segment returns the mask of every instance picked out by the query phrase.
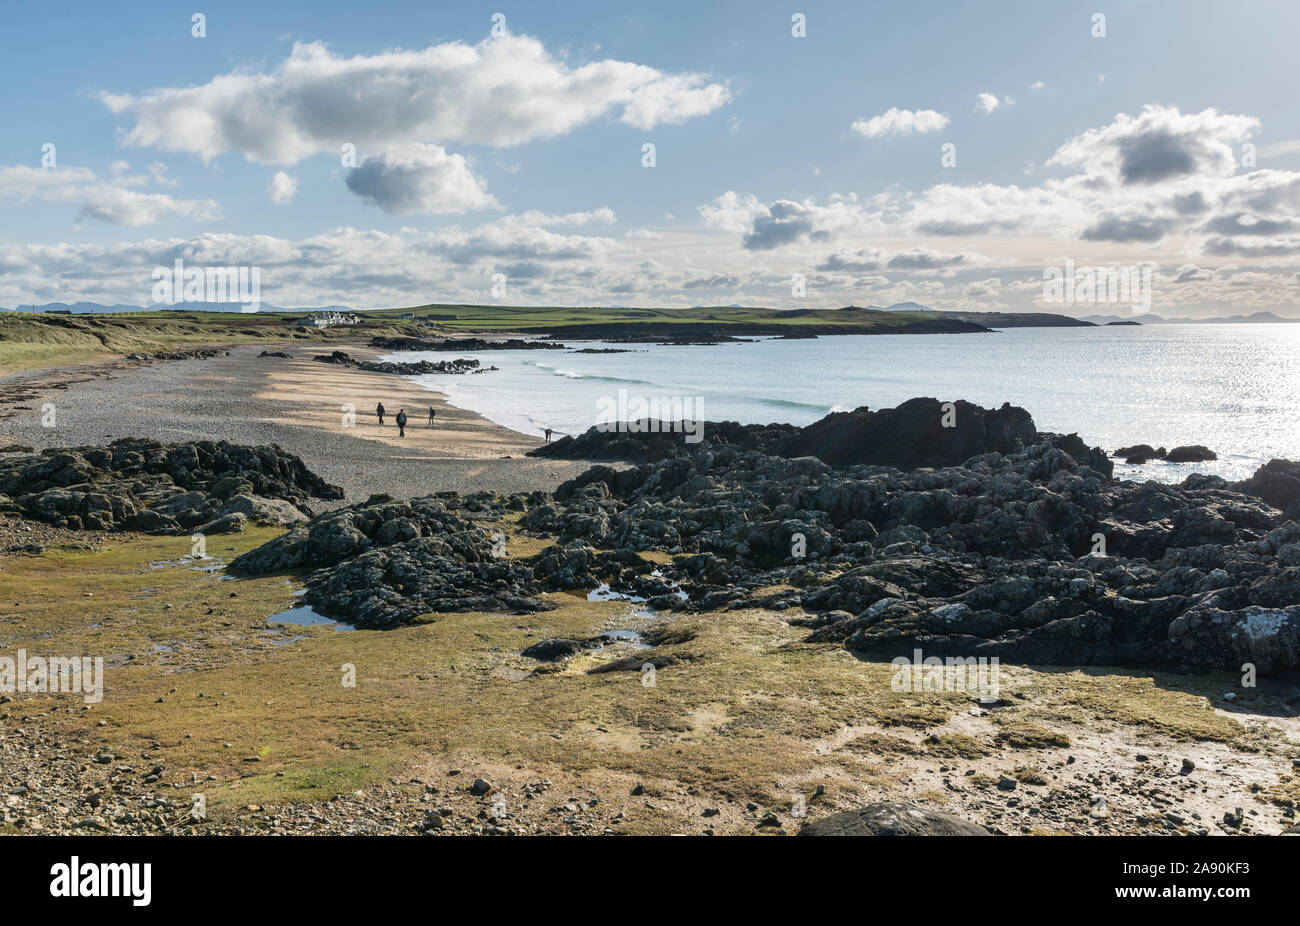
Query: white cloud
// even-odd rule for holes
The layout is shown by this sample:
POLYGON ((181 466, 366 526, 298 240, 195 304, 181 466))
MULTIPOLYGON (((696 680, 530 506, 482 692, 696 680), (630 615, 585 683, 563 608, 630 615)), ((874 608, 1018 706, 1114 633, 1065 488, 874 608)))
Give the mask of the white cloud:
POLYGON ((986 92, 981 92, 977 98, 977 108, 986 114, 990 114, 999 107, 1000 103, 998 97, 994 94, 986 92))
POLYGON ((1031 89, 1035 90, 1039 90, 1044 89, 1046 85, 1044 81, 1040 80, 1037 80, 1029 85, 1031 89))
POLYGON ((268 191, 271 202, 276 205, 286 205, 292 201, 298 190, 298 180, 282 170, 273 175, 268 186, 268 191))
POLYGON ((232 71, 197 86, 155 89, 139 96, 101 93, 101 99, 113 112, 135 118, 123 137, 125 145, 193 153, 207 160, 232 150, 260 163, 291 164, 321 151, 336 154, 344 143, 379 150, 403 142, 456 143, 502 147, 562 134, 609 114, 642 131, 709 113, 730 101, 729 88, 697 73, 668 73, 643 65, 606 58, 573 68, 552 56, 537 38, 509 35, 470 45, 455 41, 412 51, 392 50, 372 55, 338 56, 321 43, 296 44, 287 60, 269 74, 232 71))
POLYGON ((1284 140, 1260 146, 1258 153, 1263 157, 1276 157, 1300 153, 1300 139, 1292 139, 1288 140, 1284 140))
POLYGON ((129 187, 142 185, 148 178, 119 176, 111 183, 101 181, 92 170, 84 168, 36 168, 19 165, 0 168, 0 197, 22 202, 33 201, 70 204, 79 206, 75 221, 89 220, 125 226, 140 226, 175 217, 205 221, 218 218, 221 212, 213 200, 180 200, 165 194, 140 192, 129 187))
POLYGON ((904 136, 941 130, 949 124, 949 117, 933 110, 906 110, 892 108, 884 113, 866 120, 858 120, 852 123, 851 129, 869 138, 904 136))
POLYGON ((160 186, 169 187, 175 187, 179 185, 179 182, 167 176, 167 166, 161 162, 153 162, 148 167, 148 172, 154 183, 160 186))

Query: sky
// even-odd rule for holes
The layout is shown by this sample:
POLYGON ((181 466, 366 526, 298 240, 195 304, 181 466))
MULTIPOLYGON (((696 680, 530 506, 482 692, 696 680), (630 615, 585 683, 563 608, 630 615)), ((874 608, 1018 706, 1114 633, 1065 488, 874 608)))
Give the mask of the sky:
POLYGON ((368 308, 445 303, 650 306, 743 305, 800 308, 916 302, 939 309, 1124 314, 1143 310, 1082 288, 1049 289, 1044 276, 1104 267, 1149 278, 1150 310, 1170 317, 1269 312, 1300 317, 1300 111, 1294 101, 1300 4, 1283 0, 1094 2, 614 3, 236 2, 31 3, 9 0, 0 44, 0 307, 59 302, 149 305, 159 267, 257 267, 263 302, 292 307, 339 304, 368 308))

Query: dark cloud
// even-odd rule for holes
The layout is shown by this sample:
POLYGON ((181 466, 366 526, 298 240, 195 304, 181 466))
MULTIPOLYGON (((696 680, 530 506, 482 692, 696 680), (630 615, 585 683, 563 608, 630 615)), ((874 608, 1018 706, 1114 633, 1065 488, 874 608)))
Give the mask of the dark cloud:
POLYGON ((1187 216, 1201 214, 1210 207, 1203 194, 1198 191, 1183 195, 1178 195, 1173 198, 1173 205, 1176 212, 1180 215, 1187 216))
POLYGON ((748 250, 769 250, 796 242, 802 239, 823 240, 828 236, 813 231, 811 212, 801 204, 786 200, 778 200, 768 207, 767 214, 755 217, 752 229, 743 239, 742 246, 748 250))
POLYGON ((863 249, 855 251, 845 250, 834 252, 815 268, 820 271, 833 272, 846 272, 873 271, 884 269, 883 252, 873 249, 863 249))
POLYGON ((1205 225, 1206 231, 1225 236, 1241 235, 1252 236, 1271 236, 1295 231, 1299 225, 1293 220, 1275 220, 1257 219, 1245 213, 1238 213, 1234 215, 1227 215, 1216 217, 1205 225))
POLYGON ((887 263, 889 269, 920 270, 949 268, 960 264, 966 259, 964 254, 947 254, 920 248, 898 252, 887 263))
POLYGON ((1094 241, 1133 242, 1152 242, 1160 240, 1167 232, 1170 224, 1167 220, 1140 216, 1106 216, 1082 233, 1081 237, 1085 240, 1094 241))
POLYGON ((1125 184, 1142 184, 1159 182, 1170 178, 1192 173, 1198 169, 1194 143, 1188 137, 1176 135, 1165 130, 1156 129, 1142 134, 1120 139, 1118 145, 1121 178, 1125 184))
POLYGON ((1220 256, 1270 257, 1300 254, 1300 239, 1285 239, 1241 241, 1228 237, 1214 237, 1206 242, 1203 250, 1207 255, 1220 256))

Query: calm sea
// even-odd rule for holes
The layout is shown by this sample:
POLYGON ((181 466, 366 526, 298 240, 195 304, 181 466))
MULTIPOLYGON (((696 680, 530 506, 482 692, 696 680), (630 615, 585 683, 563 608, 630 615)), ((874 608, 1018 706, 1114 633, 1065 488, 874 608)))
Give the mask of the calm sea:
MULTIPOLYGON (((1204 444, 1219 454, 1217 462, 1179 465, 1159 463, 1119 468, 1126 477, 1178 481, 1191 472, 1209 472, 1240 479, 1273 456, 1300 460, 1300 324, 1010 329, 990 334, 845 336, 678 347, 639 345, 631 353, 585 354, 568 351, 496 351, 464 355, 500 369, 478 375, 416 377, 423 387, 445 394, 451 403, 518 431, 538 435, 548 426, 558 434, 576 434, 595 424, 603 401, 661 397, 693 400, 704 419, 807 424, 834 410, 888 407, 915 396, 968 400, 988 407, 1007 402, 1029 409, 1041 430, 1078 433, 1088 442, 1110 450, 1136 442, 1162 446, 1204 444)), ((450 355, 402 352, 388 355, 389 359, 446 359, 450 355)), ((567 342, 576 348, 611 345, 567 342)))

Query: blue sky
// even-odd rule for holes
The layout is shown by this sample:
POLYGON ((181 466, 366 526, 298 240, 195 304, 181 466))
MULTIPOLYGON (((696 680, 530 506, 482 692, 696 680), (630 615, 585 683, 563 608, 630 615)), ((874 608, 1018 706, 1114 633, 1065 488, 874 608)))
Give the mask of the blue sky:
POLYGON ((5 132, 0 138, 0 306, 51 301, 147 302, 150 269, 173 260, 262 266, 263 299, 282 305, 388 305, 462 301, 573 304, 883 304, 910 299, 946 308, 1110 312, 1106 305, 1044 306, 1043 267, 1064 264, 1154 267, 1155 310, 1172 315, 1296 310, 1300 115, 1294 104, 1297 5, 1259 0, 1229 7, 1211 2, 770 4, 424 3, 134 3, 106 14, 101 4, 8 4, 0 54, 5 132), (1133 152, 1159 161, 1151 174, 1129 176, 1133 152), (337 142, 356 135, 357 166, 342 164, 337 142), (206 36, 191 36, 193 12, 205 14, 206 36), (806 16, 806 37, 791 36, 793 13, 806 16), (490 36, 494 13, 504 14, 507 35, 490 36), (941 145, 955 145, 955 166, 941 164, 941 145), (642 166, 644 143, 655 145, 654 168, 642 166), (42 166, 44 144, 55 145, 55 165, 42 166), (493 274, 505 277, 505 295, 492 296, 493 274), (1105 14, 1105 37, 1094 36, 1096 11, 1105 14))

